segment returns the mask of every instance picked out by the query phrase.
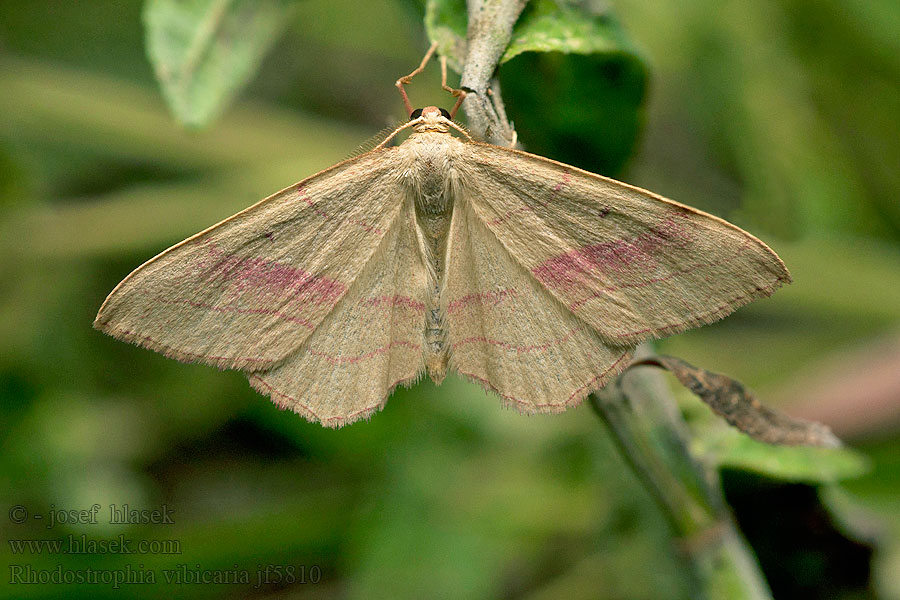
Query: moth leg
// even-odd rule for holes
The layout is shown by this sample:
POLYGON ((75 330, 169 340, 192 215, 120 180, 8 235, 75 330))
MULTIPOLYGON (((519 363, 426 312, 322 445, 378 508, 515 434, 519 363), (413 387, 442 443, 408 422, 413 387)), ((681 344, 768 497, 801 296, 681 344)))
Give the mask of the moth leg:
POLYGON ((457 100, 454 106, 449 112, 451 120, 454 118, 466 95, 465 91, 461 89, 453 88, 447 85, 447 62, 445 56, 441 56, 440 59, 441 65, 442 81, 441 83, 442 89, 452 94, 457 100))
POLYGON ((403 86, 407 85, 411 82, 412 78, 422 72, 436 50, 438 45, 435 41, 426 53, 419 66, 407 75, 400 78, 396 81, 395 85, 400 92, 408 115, 411 115, 414 110, 409 100, 406 92, 403 86))

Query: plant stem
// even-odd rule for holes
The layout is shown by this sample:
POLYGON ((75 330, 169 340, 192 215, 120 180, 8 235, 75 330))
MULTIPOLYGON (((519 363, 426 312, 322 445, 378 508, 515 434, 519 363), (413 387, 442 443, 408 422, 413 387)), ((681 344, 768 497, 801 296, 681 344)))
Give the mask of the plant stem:
POLYGON ((717 474, 700 463, 689 451, 683 421, 660 373, 644 368, 635 368, 627 372, 612 384, 590 396, 590 405, 608 427, 621 454, 660 509, 672 531, 678 551, 689 569, 692 597, 714 600, 720 598, 739 600, 771 600, 771 594, 751 550, 736 527, 723 497, 717 474))
POLYGON ((494 87, 493 93, 499 93, 499 87, 492 85, 493 76, 499 61, 511 38, 513 26, 527 3, 527 0, 468 0, 467 50, 460 81, 461 88, 469 90, 463 105, 471 130, 487 141, 499 145, 510 145, 514 139, 512 126, 506 119, 501 117, 487 92, 494 87))

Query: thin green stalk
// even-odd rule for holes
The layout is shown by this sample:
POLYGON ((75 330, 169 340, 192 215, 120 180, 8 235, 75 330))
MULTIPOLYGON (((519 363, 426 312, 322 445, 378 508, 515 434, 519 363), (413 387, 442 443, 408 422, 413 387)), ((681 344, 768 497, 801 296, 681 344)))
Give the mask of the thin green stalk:
POLYGON ((649 369, 639 368, 627 372, 614 383, 590 396, 590 405, 607 426, 621 454, 660 509, 671 529, 677 550, 689 569, 693 597, 714 600, 725 597, 734 600, 771 600, 771 594, 751 550, 737 529, 723 497, 716 473, 704 467, 689 451, 682 422, 672 398, 659 374, 649 369))

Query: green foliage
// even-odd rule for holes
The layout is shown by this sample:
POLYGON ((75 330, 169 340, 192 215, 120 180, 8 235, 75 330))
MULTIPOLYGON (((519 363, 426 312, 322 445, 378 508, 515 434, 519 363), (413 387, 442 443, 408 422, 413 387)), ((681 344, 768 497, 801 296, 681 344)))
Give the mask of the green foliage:
POLYGON ((147 0, 144 13, 147 51, 169 106, 180 121, 191 126, 204 125, 216 117, 255 73, 262 58, 290 17, 292 0, 147 0))
POLYGON ((581 55, 634 53, 635 49, 608 6, 594 8, 588 3, 574 3, 556 0, 533 0, 526 7, 515 26, 510 43, 501 60, 502 64, 525 52, 556 52, 581 55))
POLYGON ((787 481, 795 481, 818 485, 838 482, 859 477, 867 473, 871 466, 862 454, 847 448, 824 448, 797 446, 781 447, 758 442, 726 426, 713 417, 703 419, 705 426, 693 428, 693 450, 717 466, 745 470, 787 481))
MULTIPOLYGON (((323 584, 279 590, 224 586, 4 586, 4 598, 190 598, 305 593, 323 598, 468 594, 472 598, 688 598, 690 589, 661 517, 586 406, 558 416, 522 417, 458 378, 399 391, 372 420, 335 432, 305 422, 251 391, 242 375, 182 364, 104 337, 89 326, 103 298, 131 269, 166 246, 343 157, 402 111, 392 82, 419 60, 427 43, 410 35, 421 23, 390 0, 297 3, 293 19, 269 27, 284 31, 279 53, 230 82, 256 77, 243 98, 209 130, 186 132, 168 115, 143 54, 138 0, 80 3, 10 0, 0 6, 0 329, 0 504, 42 510, 128 502, 145 509, 167 503, 175 509, 175 526, 45 528, 42 524, 3 525, 0 571, 8 575, 10 563, 107 569, 140 563, 151 569, 200 564, 205 569, 255 568, 258 563, 322 566, 323 584), (183 555, 12 556, 8 538, 55 539, 81 535, 181 540, 183 555)), ((560 132, 597 132, 574 162, 613 172, 632 154, 627 180, 728 217, 769 227, 751 229, 784 256, 796 283, 724 321, 663 342, 664 351, 742 380, 766 403, 799 368, 900 326, 900 228, 896 227, 898 57, 894 2, 784 0, 729 5, 703 0, 667 4, 620 0, 614 5, 645 60, 626 43, 592 56, 526 51, 500 67, 505 100, 526 146, 569 161, 560 132), (640 152, 632 153, 649 60, 654 66, 654 90, 640 152), (792 233, 790 243, 770 232, 792 233)), ((876 591, 892 599, 900 556, 900 444, 895 431, 876 441, 854 440, 872 468, 861 476, 860 454, 846 450, 825 454, 761 447, 720 426, 706 428, 707 407, 686 402, 699 448, 719 463, 809 482, 836 481, 852 493, 852 508, 883 543, 873 570, 876 591)), ((420 97, 442 98, 434 66, 413 84, 420 97)), ((777 548, 793 540, 770 539, 777 548)))
POLYGON ((618 174, 632 155, 642 124, 642 111, 647 75, 644 64, 634 55, 621 52, 584 56, 553 53, 523 53, 501 69, 500 79, 506 100, 507 112, 527 150, 606 175, 618 174))
POLYGON ((447 58, 448 65, 456 71, 461 73, 466 47, 467 16, 465 0, 426 0, 424 23, 427 35, 431 41, 438 43, 438 53, 447 58))

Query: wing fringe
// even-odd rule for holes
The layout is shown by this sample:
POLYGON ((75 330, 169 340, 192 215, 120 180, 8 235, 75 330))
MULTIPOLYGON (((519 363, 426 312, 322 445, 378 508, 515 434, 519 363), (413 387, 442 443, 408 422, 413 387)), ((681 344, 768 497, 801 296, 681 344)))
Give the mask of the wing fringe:
POLYGON ((345 415, 340 415, 329 417, 321 416, 314 412, 310 406, 297 398, 279 391, 268 384, 256 374, 249 374, 248 379, 251 386, 262 395, 268 396, 277 407, 282 410, 290 410, 311 422, 318 423, 327 428, 337 429, 363 419, 368 420, 376 413, 382 410, 397 387, 402 386, 408 388, 418 382, 426 374, 423 368, 415 376, 400 379, 389 386, 384 395, 377 403, 345 415))
POLYGON ((496 387, 487 380, 473 374, 454 368, 455 371, 471 382, 496 395, 501 399, 501 405, 505 408, 511 408, 522 414, 530 415, 537 414, 556 414, 561 413, 572 407, 577 406, 591 393, 604 387, 613 378, 625 370, 633 355, 633 349, 629 348, 611 365, 601 373, 593 377, 580 387, 571 392, 568 398, 561 402, 551 402, 540 404, 531 403, 500 392, 496 387))

